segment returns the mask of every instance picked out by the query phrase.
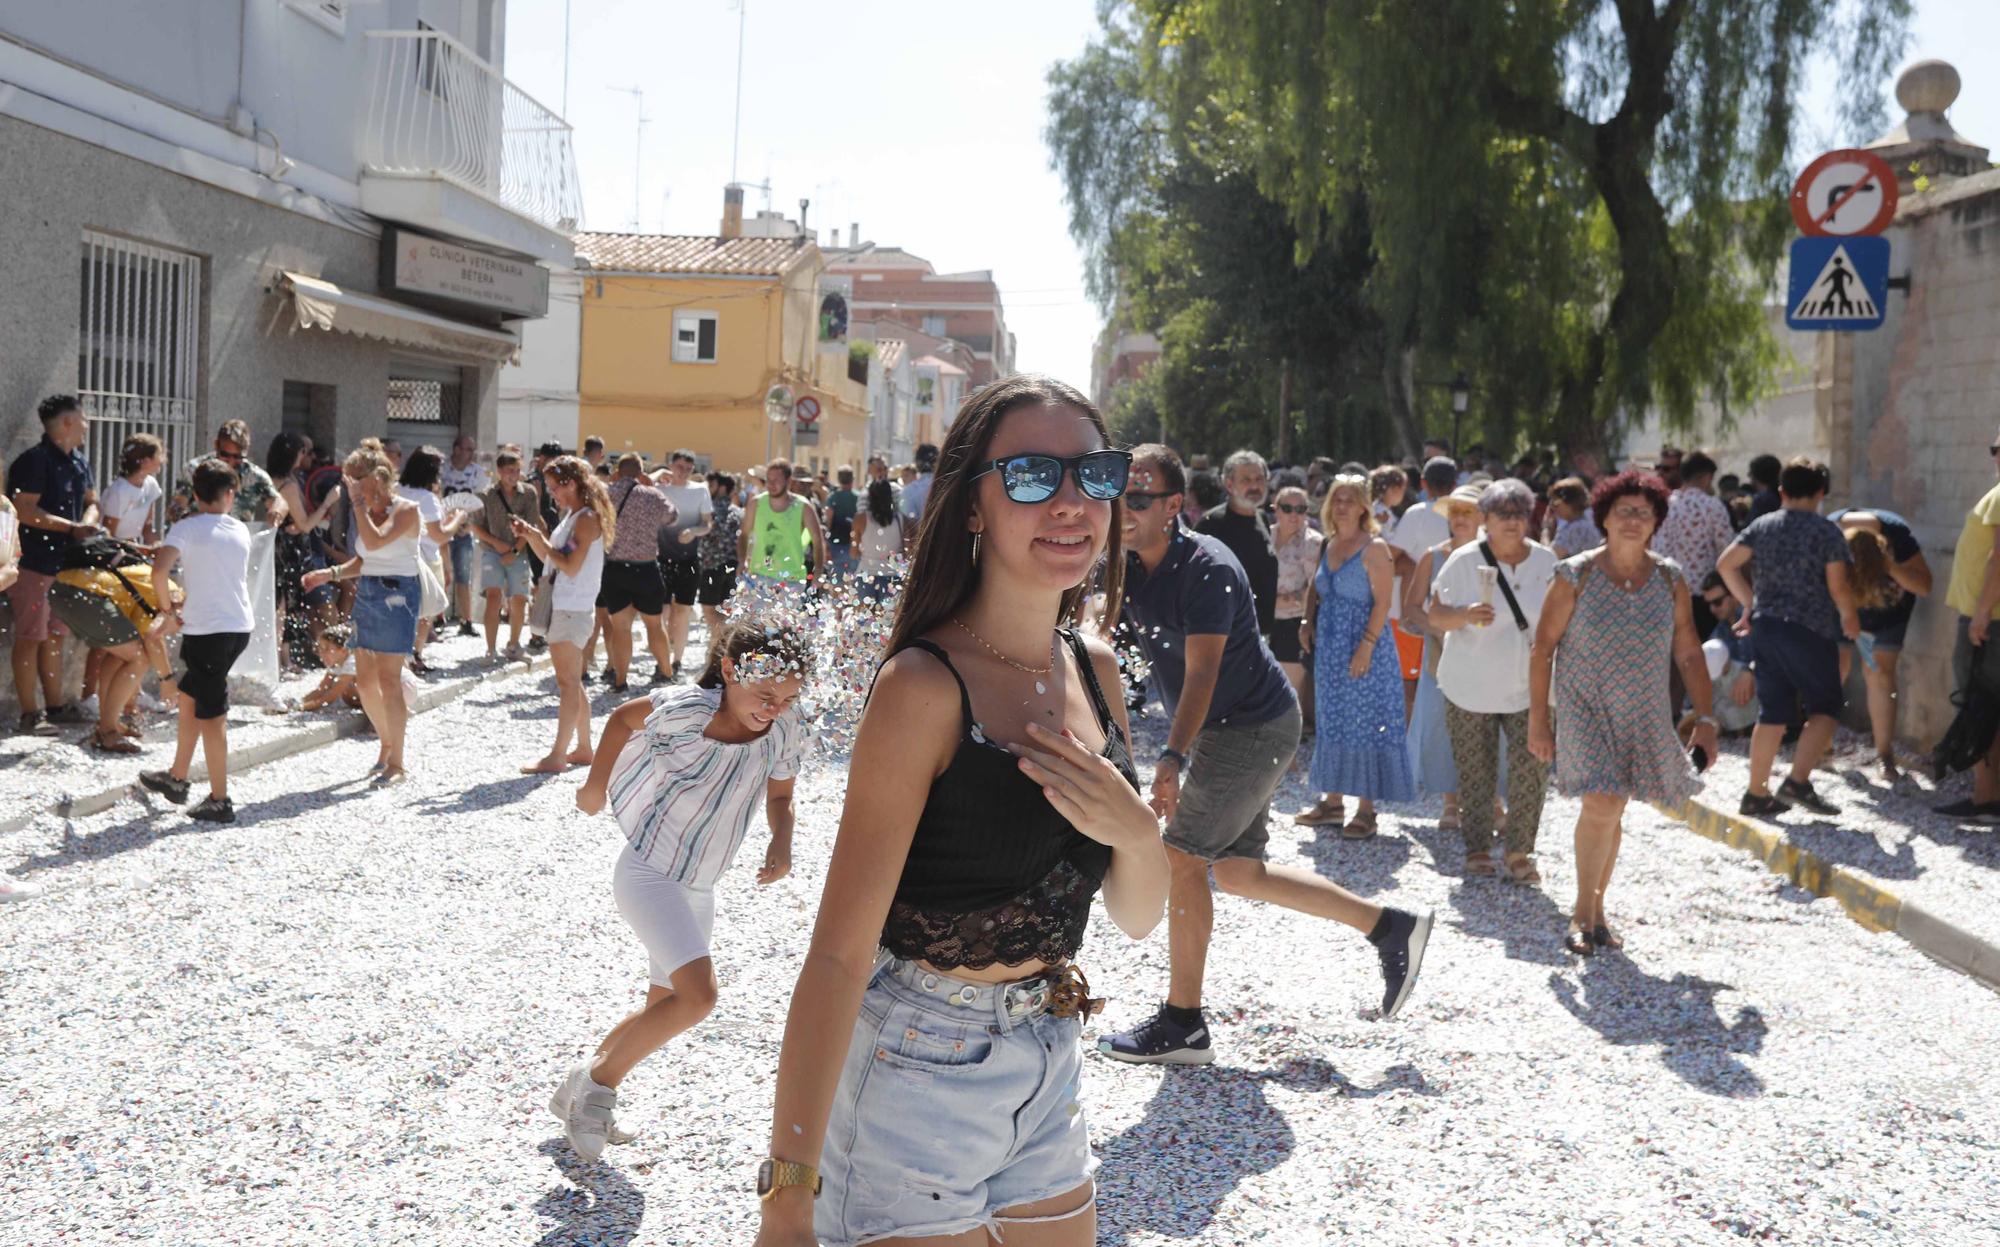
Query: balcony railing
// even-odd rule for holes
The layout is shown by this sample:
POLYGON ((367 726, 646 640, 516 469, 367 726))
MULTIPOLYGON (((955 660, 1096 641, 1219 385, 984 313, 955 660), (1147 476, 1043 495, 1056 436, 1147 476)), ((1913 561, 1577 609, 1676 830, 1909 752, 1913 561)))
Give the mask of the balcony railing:
POLYGON ((550 229, 565 233, 576 230, 582 212, 570 124, 504 78, 496 69, 444 32, 421 31, 368 31, 370 108, 362 139, 362 162, 369 172, 388 176, 443 179, 472 191, 550 229))

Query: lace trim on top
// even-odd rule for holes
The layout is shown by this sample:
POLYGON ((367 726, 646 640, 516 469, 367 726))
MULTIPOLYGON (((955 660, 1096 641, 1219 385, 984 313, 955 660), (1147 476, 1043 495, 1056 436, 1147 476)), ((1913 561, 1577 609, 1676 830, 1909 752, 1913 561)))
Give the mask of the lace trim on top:
POLYGON ((904 960, 922 960, 943 968, 985 969, 997 963, 1014 967, 1034 960, 1057 965, 1073 957, 1081 946, 1090 910, 1090 902, 1102 881, 1067 857, 1031 888, 993 907, 961 914, 927 912, 899 900, 893 903, 883 926, 882 948, 904 960))

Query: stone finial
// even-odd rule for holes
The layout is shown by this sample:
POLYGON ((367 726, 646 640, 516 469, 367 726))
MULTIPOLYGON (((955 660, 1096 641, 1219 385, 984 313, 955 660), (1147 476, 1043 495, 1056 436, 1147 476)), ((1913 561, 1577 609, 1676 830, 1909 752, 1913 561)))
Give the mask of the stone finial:
POLYGON ((1961 79, 1955 68, 1948 62, 1938 59, 1926 59, 1912 64, 1899 75, 1895 89, 1897 101, 1910 113, 1944 113, 1961 93, 1961 79))

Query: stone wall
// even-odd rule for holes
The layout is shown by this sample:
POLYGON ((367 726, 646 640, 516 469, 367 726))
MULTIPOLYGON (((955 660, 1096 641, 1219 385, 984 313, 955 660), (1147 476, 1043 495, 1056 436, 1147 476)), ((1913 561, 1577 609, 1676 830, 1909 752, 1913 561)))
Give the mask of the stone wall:
POLYGON ((1995 461, 1987 451, 2000 429, 2000 169, 1947 183, 1935 190, 1906 197, 1890 232, 1892 276, 1910 275, 1911 289, 1890 294, 1885 325, 1872 333, 1833 335, 1830 384, 1835 492, 1831 505, 1883 506, 1910 520, 1936 577, 1934 591, 1915 613, 1903 659, 1901 732, 1905 739, 1925 749, 1935 742, 1955 712, 1948 699, 1955 618, 1943 601, 1959 532, 1968 509, 1996 482, 1995 461))

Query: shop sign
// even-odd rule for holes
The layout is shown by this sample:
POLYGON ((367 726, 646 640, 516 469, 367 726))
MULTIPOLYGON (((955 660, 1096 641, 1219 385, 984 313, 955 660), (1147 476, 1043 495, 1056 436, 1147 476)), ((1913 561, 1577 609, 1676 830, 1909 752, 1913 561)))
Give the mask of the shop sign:
POLYGON ((434 238, 392 227, 384 229, 382 244, 384 290, 415 301, 445 304, 456 310, 472 310, 500 317, 539 318, 547 315, 550 271, 531 261, 506 256, 458 242, 434 238))

